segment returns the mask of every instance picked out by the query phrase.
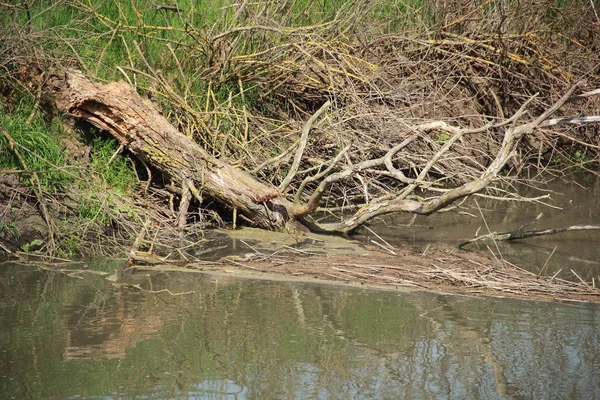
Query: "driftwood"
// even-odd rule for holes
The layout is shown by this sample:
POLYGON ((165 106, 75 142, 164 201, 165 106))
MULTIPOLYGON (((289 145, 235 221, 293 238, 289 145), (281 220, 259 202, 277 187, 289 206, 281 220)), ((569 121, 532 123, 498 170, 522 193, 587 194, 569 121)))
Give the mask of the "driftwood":
POLYGON ((510 118, 478 128, 466 129, 452 126, 442 121, 436 121, 412 127, 414 133, 392 148, 383 157, 363 161, 333 170, 348 148, 343 149, 330 162, 327 168, 315 175, 306 177, 296 190, 292 201, 286 193, 297 172, 299 162, 305 148, 312 125, 329 106, 328 101, 305 124, 290 172, 279 188, 263 183, 250 174, 211 155, 191 138, 178 131, 150 101, 139 96, 133 87, 124 82, 97 84, 78 72, 69 71, 50 79, 47 92, 53 97, 60 112, 85 120, 115 137, 122 145, 144 162, 153 166, 169 177, 172 183, 179 188, 180 196, 178 224, 184 226, 192 197, 201 202, 207 198, 229 208, 242 219, 259 228, 277 230, 291 227, 338 233, 350 232, 375 217, 394 212, 406 212, 423 215, 429 215, 465 197, 482 191, 491 184, 513 156, 521 138, 537 129, 569 99, 577 87, 576 84, 549 109, 533 120, 519 125, 518 122, 525 114, 532 97, 510 118), (476 179, 426 199, 417 198, 413 193, 418 189, 427 189, 426 178, 438 161, 456 143, 466 136, 485 132, 492 129, 504 131, 504 137, 495 157, 476 179), (316 225, 304 218, 317 211, 321 199, 332 185, 377 170, 400 183, 397 194, 368 203, 346 220, 337 223, 316 225), (429 132, 442 132, 451 137, 421 170, 416 178, 409 178, 393 165, 394 157, 414 140, 429 132), (311 193, 304 193, 310 182, 317 185, 311 193))
POLYGON ((485 239, 491 239, 495 241, 504 241, 515 240, 547 235, 570 231, 587 230, 600 230, 600 225, 596 224, 575 224, 577 225, 572 225, 554 228, 527 230, 518 229, 513 231, 503 232, 498 233, 496 232, 478 236, 462 243, 457 246, 461 248, 468 244, 476 242, 485 239))

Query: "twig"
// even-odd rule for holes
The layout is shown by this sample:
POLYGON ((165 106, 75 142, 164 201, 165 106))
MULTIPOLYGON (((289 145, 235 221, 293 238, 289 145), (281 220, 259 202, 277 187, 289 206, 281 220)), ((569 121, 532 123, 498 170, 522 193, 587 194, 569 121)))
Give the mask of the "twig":
POLYGON ((257 254, 262 255, 262 253, 260 252, 255 248, 249 244, 245 241, 240 239, 240 242, 244 244, 246 246, 252 250, 257 254))
POLYGON ((429 249, 431 245, 432 244, 428 244, 425 249, 421 254, 420 256, 422 257, 426 257, 425 256, 429 249))
MULTIPOLYGON (((58 248, 55 239, 55 225, 52 217, 48 209, 39 177, 37 172, 31 172, 35 185, 33 188, 39 203, 40 209, 48 230, 48 238, 47 251, 48 255, 53 256, 58 248)), ((17 148, 17 143, 5 129, 1 129, 2 133, 8 141, 10 148, 16 156, 24 169, 29 170, 26 161, 17 148)))
POLYGON ((229 258, 226 257, 222 259, 225 260, 225 261, 241 267, 257 271, 262 272, 267 272, 266 270, 254 267, 244 263, 233 260, 229 258))
POLYGON ((535 219, 521 226, 516 230, 519 231, 523 231, 523 229, 524 229, 535 224, 537 221, 543 217, 543 213, 539 213, 535 219))
POLYGON ((0 249, 1 249, 6 253, 12 255, 14 255, 14 252, 13 252, 9 249, 0 241, 0 249))
POLYGON ((393 255, 397 255, 398 254, 389 248, 383 245, 372 239, 370 242, 376 245, 382 249, 388 252, 393 255))
POLYGON ((562 268, 560 269, 551 277, 550 282, 552 282, 552 281, 562 270, 562 268))
POLYGON ((600 18, 598 14, 593 0, 590 0, 590 3, 592 8, 598 24, 599 22, 600 24, 600 18))
POLYGON ((344 155, 346 155, 348 150, 350 149, 351 145, 349 144, 340 151, 336 156, 329 164, 327 168, 319 173, 305 178, 300 185, 297 190, 294 199, 294 204, 299 207, 301 203, 301 198, 305 188, 307 184, 321 179, 327 175, 331 171, 344 155))
POLYGON ((282 34, 283 32, 281 29, 273 27, 261 25, 252 25, 254 26, 237 27, 217 35, 212 38, 212 41, 216 41, 232 34, 247 31, 257 30, 261 30, 273 32, 282 34))
POLYGON ((163 289, 159 290, 144 290, 147 291, 149 293, 154 294, 165 293, 165 292, 172 296, 178 296, 194 294, 195 292, 196 291, 181 292, 177 293, 173 293, 168 289, 163 289))
MULTIPOLYGON (((389 252, 394 255, 396 255, 398 254, 394 251, 393 250, 394 247, 391 245, 383 238, 371 229, 369 227, 365 226, 365 230, 366 228, 370 233, 374 235, 384 243, 388 247, 382 247, 389 252)), ((380 246, 382 246, 378 243, 375 243, 380 246)))
POLYGON ((576 272, 572 269, 569 270, 580 280, 582 284, 589 288, 589 286, 576 272))
POLYGON ((542 274, 545 270, 551 258, 555 252, 558 246, 559 245, 556 245, 551 253, 545 262, 543 266, 538 275, 539 276, 543 275, 542 274))
POLYGON ((152 221, 150 218, 147 218, 144 224, 140 230, 131 248, 129 253, 129 257, 126 263, 127 266, 131 266, 136 258, 136 254, 138 251, 145 238, 152 221))
POLYGON ((44 83, 45 72, 42 72, 41 77, 40 77, 42 81, 39 85, 35 98, 35 103, 30 114, 27 119, 25 123, 25 124, 29 126, 30 125, 38 110, 39 105, 41 97, 45 82, 44 83))
MULTIPOLYGON (((492 233, 487 223, 487 221, 483 213, 477 200, 475 200, 475 202, 482 218, 484 222, 486 229, 488 233, 492 233)), ((498 245, 497 241, 492 238, 492 239, 497 250, 501 260, 504 267, 506 267, 506 264, 503 256, 498 245)))
POLYGON ((182 12, 182 10, 181 8, 177 6, 161 5, 156 5, 155 10, 158 11, 162 10, 167 11, 178 13, 182 12))
POLYGON ((117 156, 118 155, 124 150, 125 147, 122 143, 114 153, 106 164, 107 167, 112 163, 117 156))

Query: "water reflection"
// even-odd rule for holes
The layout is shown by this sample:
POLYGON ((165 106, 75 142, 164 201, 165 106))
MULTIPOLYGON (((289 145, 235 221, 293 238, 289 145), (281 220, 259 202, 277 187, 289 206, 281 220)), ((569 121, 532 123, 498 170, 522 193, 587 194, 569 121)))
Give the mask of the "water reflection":
POLYGON ((481 299, 417 293, 384 292, 323 285, 243 280, 225 277, 169 273, 158 274, 136 273, 126 279, 152 290, 167 288, 173 293, 195 291, 187 296, 154 295, 114 288, 101 279, 77 280, 63 276, 10 267, 0 271, 0 398, 113 398, 268 399, 435 398, 600 398, 600 306, 582 304, 577 306, 503 299, 481 299))

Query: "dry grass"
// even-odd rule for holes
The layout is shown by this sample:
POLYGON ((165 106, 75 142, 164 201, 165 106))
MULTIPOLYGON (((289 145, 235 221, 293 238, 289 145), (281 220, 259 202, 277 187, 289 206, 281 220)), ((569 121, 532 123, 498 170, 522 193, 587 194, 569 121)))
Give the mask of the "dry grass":
POLYGON ((226 257, 216 261, 198 261, 186 264, 185 268, 155 260, 153 267, 141 258, 134 268, 139 269, 164 270, 175 268, 180 271, 190 270, 231 274, 249 275, 253 277, 271 277, 283 276, 287 279, 300 280, 317 280, 371 287, 388 288, 404 288, 454 294, 535 299, 550 301, 600 301, 600 289, 582 281, 573 282, 560 278, 558 273, 553 276, 540 276, 505 261, 493 260, 482 255, 437 246, 428 248, 426 255, 415 249, 403 247, 398 255, 383 254, 375 248, 361 250, 361 254, 341 255, 320 255, 300 248, 284 247, 270 251, 263 251, 259 242, 253 246, 245 257, 226 257))

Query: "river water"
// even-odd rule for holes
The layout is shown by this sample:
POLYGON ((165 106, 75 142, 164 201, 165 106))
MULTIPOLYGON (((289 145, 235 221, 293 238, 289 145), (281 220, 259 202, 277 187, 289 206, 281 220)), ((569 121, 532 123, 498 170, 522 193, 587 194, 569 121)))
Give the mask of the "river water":
MULTIPOLYGON (((167 289, 176 294, 142 292, 113 285, 97 275, 69 275, 0 263, 0 399, 568 399, 600 399, 600 304, 570 304, 374 290, 324 284, 253 280, 204 274, 131 272, 120 279, 153 291, 167 289)), ((411 244, 425 250, 430 242, 457 243, 473 236, 477 229, 487 229, 479 213, 480 208, 491 231, 513 230, 544 212, 546 216, 534 227, 547 227, 583 223, 600 223, 600 185, 596 179, 584 177, 577 182, 550 186, 556 210, 518 203, 508 206, 482 200, 465 209, 476 217, 448 213, 415 220, 412 228, 400 226, 410 221, 402 216, 388 218, 373 228, 395 245, 411 244)), ((560 271, 565 279, 572 268, 584 277, 600 276, 600 236, 595 231, 562 234, 512 243, 478 244, 481 248, 539 270, 547 261, 546 272, 560 271)), ((101 262, 99 267, 111 271, 117 266, 101 262)), ((365 242, 376 237, 370 234, 361 236, 365 242)))
MULTIPOLYGON (((415 217, 398 214, 376 221, 371 228, 394 246, 415 245, 424 251, 430 243, 444 243, 456 245, 479 235, 495 232, 513 231, 532 222, 542 213, 542 217, 524 230, 561 227, 577 224, 600 224, 600 178, 589 174, 579 174, 567 179, 555 179, 537 191, 526 187, 518 189, 523 196, 536 197, 548 193, 551 198, 543 201, 547 204, 520 202, 500 202, 483 198, 468 202, 460 208, 461 213, 451 212, 415 217)), ((498 258, 504 258, 536 273, 543 269, 544 274, 553 275, 558 272, 558 277, 579 282, 572 270, 588 283, 593 278, 600 283, 600 229, 568 232, 508 242, 497 242, 483 241, 468 245, 464 249, 493 253, 498 258)), ((366 242, 379 239, 366 230, 358 239, 366 242)))
POLYGON ((124 278, 149 290, 169 289, 173 293, 194 292, 173 297, 165 292, 156 294, 115 287, 100 277, 86 275, 84 279, 4 264, 0 270, 0 399, 452 399, 600 399, 600 306, 592 304, 563 304, 505 299, 492 299, 364 289, 331 285, 253 280, 201 274, 136 272, 124 278))

